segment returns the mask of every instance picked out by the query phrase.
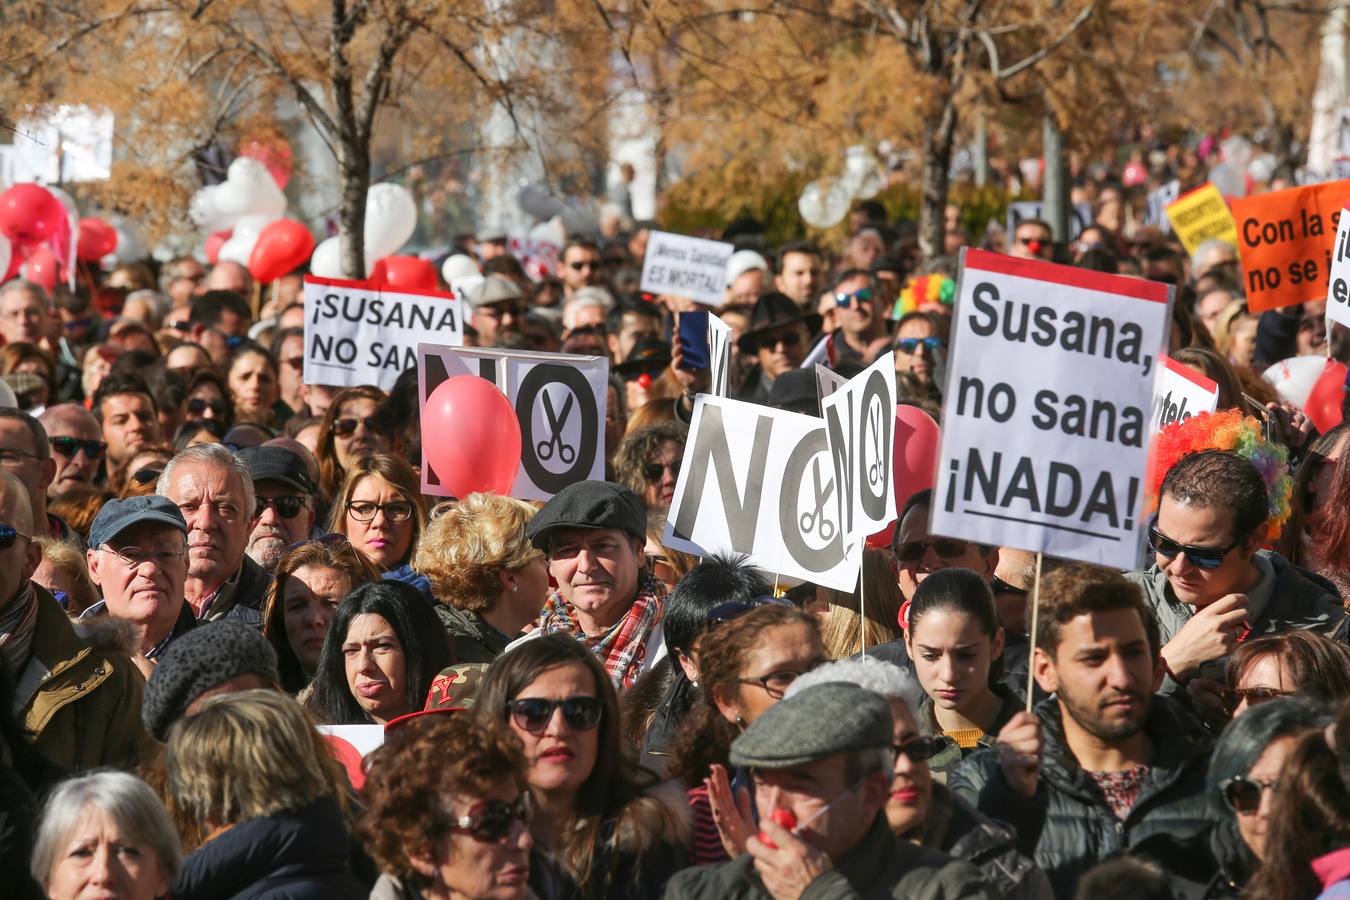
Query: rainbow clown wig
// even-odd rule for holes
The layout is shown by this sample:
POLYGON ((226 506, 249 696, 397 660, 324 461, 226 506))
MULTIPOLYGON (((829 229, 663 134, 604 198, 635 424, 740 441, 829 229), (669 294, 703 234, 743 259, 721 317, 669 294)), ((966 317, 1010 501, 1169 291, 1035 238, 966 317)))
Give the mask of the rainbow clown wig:
POLYGON ((950 306, 954 300, 956 288, 955 281, 946 275, 934 274, 911 277, 897 299, 891 314, 891 319, 898 319, 911 312, 930 309, 937 306, 950 306))
POLYGON ((1293 482, 1289 474, 1287 448, 1263 439, 1259 421, 1234 409, 1215 413, 1203 413, 1167 426, 1155 437, 1150 456, 1149 479, 1149 512, 1156 511, 1160 498, 1161 488, 1167 474, 1176 463, 1189 454, 1207 450, 1227 451, 1251 463, 1260 475, 1266 489, 1268 511, 1269 541, 1277 540, 1290 514, 1293 482))

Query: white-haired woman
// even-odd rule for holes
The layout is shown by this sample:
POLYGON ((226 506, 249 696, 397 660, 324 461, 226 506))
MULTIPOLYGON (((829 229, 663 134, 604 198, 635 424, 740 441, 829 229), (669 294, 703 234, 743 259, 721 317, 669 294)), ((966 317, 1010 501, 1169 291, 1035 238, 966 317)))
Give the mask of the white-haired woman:
POLYGON ((181 861, 178 837, 163 804, 143 781, 124 772, 102 771, 61 783, 46 803, 34 844, 30 872, 52 900, 68 900, 88 896, 114 896, 125 900, 152 900, 168 896, 171 883, 179 873, 181 861))
POLYGON ((1047 877, 1034 863, 1016 851, 1016 835, 1010 827, 990 820, 930 776, 928 760, 948 747, 950 739, 941 735, 923 735, 913 711, 925 695, 921 686, 912 674, 892 664, 865 657, 851 658, 823 664, 797 677, 785 694, 784 700, 809 687, 829 682, 848 682, 877 693, 889 701, 894 721, 895 762, 890 797, 884 812, 895 835, 969 862, 981 869, 998 896, 1020 900, 1050 900, 1053 896, 1047 877))

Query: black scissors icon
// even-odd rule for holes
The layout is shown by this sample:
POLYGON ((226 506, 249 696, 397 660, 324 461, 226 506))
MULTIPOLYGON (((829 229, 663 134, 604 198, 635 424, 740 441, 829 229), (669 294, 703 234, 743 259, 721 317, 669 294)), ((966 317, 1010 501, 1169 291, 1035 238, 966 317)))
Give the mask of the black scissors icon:
POLYGON ((563 441, 562 430, 567 421, 573 406, 574 394, 568 393, 560 415, 555 412, 550 395, 543 391, 543 401, 545 414, 552 433, 549 440, 538 442, 535 449, 540 460, 551 460, 556 452, 560 461, 568 466, 576 460, 576 449, 563 441))
POLYGON ((881 411, 879 405, 873 404, 868 411, 868 417, 875 446, 875 454, 873 462, 868 466, 867 472, 869 484, 875 487, 883 480, 883 438, 880 425, 881 411))
POLYGON ((835 526, 824 516, 824 508, 835 488, 832 480, 822 491, 820 472, 820 462, 818 458, 813 461, 813 472, 815 505, 813 510, 800 515, 799 524, 803 531, 808 533, 815 532, 823 541, 830 542, 835 535, 835 526))

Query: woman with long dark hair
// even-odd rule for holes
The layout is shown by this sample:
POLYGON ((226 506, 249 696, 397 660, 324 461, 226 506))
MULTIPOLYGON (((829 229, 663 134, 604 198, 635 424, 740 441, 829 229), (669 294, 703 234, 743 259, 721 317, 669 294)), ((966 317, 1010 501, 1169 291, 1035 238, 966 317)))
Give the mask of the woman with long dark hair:
POLYGON ((1294 475, 1291 516, 1282 534, 1279 550, 1290 561, 1311 570, 1334 584, 1342 600, 1350 599, 1350 466, 1341 466, 1341 459, 1350 443, 1350 422, 1335 427, 1315 440, 1294 475))

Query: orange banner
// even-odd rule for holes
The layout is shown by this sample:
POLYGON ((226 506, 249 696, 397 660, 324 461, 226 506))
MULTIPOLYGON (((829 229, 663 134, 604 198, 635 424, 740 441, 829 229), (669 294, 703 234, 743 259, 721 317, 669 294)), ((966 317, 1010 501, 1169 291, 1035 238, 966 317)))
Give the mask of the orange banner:
POLYGON ((1350 206, 1350 179, 1235 199, 1232 204, 1248 305, 1254 313, 1326 297, 1332 250, 1342 207, 1350 206))

